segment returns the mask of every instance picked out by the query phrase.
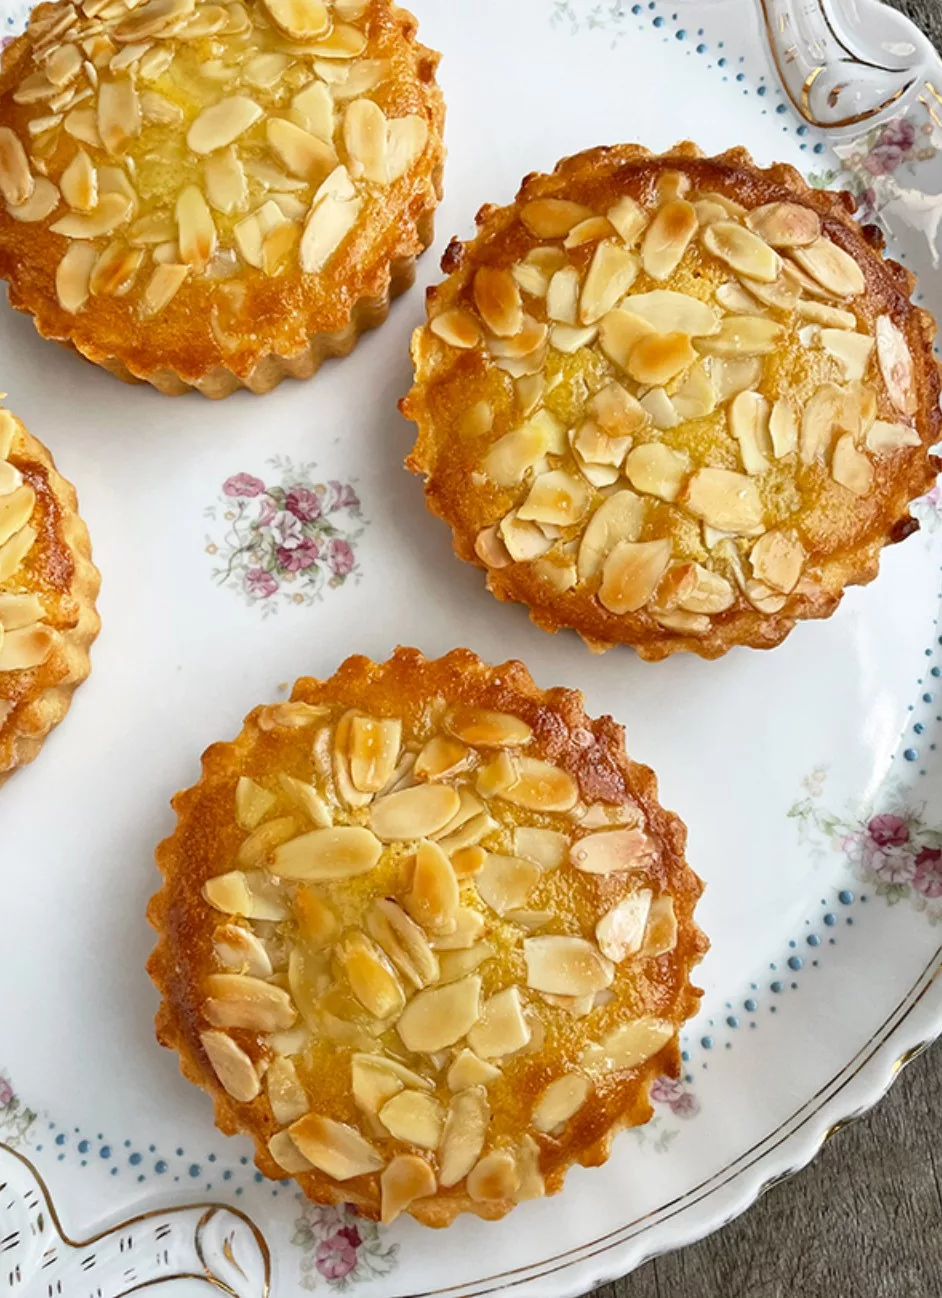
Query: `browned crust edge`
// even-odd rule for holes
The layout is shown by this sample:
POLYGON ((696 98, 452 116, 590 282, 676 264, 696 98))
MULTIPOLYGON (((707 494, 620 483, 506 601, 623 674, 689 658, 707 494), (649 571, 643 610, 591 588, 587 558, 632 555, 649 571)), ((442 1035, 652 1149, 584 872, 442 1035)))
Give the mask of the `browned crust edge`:
MULTIPOLYGON (((562 159, 550 174, 532 173, 525 177, 513 204, 502 208, 485 204, 476 215, 477 235, 467 243, 454 238, 442 257, 441 268, 450 277, 474 259, 475 251, 511 219, 521 203, 556 192, 557 182, 596 168, 658 161, 666 166, 699 160, 721 167, 737 169, 779 190, 778 195, 766 192, 762 201, 796 198, 813 207, 824 220, 827 234, 846 250, 868 253, 884 271, 908 326, 909 341, 920 343, 913 351, 920 395, 920 430, 926 450, 942 441, 942 364, 934 359, 933 346, 938 327, 932 314, 910 302, 917 276, 896 261, 884 256, 885 238, 876 225, 859 226, 851 219, 858 205, 851 193, 812 188, 793 166, 781 162, 760 169, 746 148, 734 147, 710 158, 694 142, 682 140, 660 155, 636 144, 597 147, 562 159)), ((768 650, 782 643, 800 621, 829 618, 837 609, 848 585, 865 585, 877 578, 883 545, 898 543, 920 527, 909 511, 909 504, 930 488, 942 466, 942 459, 927 454, 924 474, 897 494, 896 515, 888 519, 884 533, 857 547, 856 563, 848 577, 844 572, 848 552, 839 552, 821 566, 821 590, 801 596, 798 612, 784 616, 740 612, 734 624, 736 634, 715 628, 708 636, 685 636, 677 632, 651 636, 631 646, 644 661, 660 661, 679 651, 715 661, 736 645, 768 650)), ((419 437, 405 464, 410 471, 425 478, 425 506, 451 528, 455 555, 487 572, 486 587, 499 601, 524 603, 534 624, 553 634, 563 629, 573 629, 593 652, 603 652, 627 641, 586 635, 574 621, 561 618, 552 598, 541 601, 520 595, 506 571, 488 568, 474 551, 474 537, 455 529, 448 504, 434 488, 429 453, 435 431, 419 380, 399 403, 402 414, 417 425, 419 437)), ((427 293, 429 316, 437 300, 438 288, 432 286, 427 293)), ((417 349, 424 325, 413 334, 413 359, 417 362, 417 349)))
POLYGON ((61 513, 60 537, 72 556, 74 569, 68 594, 78 603, 78 614, 74 626, 58 632, 54 651, 36 674, 39 691, 34 699, 18 713, 3 743, 11 742, 12 762, 0 775, 1 786, 19 769, 34 760, 48 735, 64 718, 69 709, 74 691, 89 675, 91 668, 89 651, 99 632, 101 623, 95 604, 101 582, 100 573, 91 560, 91 544, 87 528, 78 513, 78 503, 74 487, 57 472, 51 453, 19 424, 17 448, 46 469, 50 489, 61 513))
MULTIPOLYGON (((586 799, 604 799, 629 792, 642 807, 672 875, 689 904, 678 918, 681 946, 688 953, 684 989, 675 1013, 687 1020, 697 1012, 702 992, 688 981, 692 968, 701 961, 710 944, 692 917, 704 885, 685 860, 687 829, 679 816, 658 803, 655 772, 626 756, 623 726, 607 715, 595 720, 586 715, 582 692, 560 687, 541 691, 523 663, 514 659, 492 668, 468 649, 456 649, 437 660, 426 659, 418 650, 399 646, 387 662, 379 665, 361 655, 347 658, 330 679, 300 678, 290 698, 310 702, 338 696, 351 699, 372 683, 398 680, 415 690, 414 673, 433 673, 433 680, 458 675, 468 684, 461 694, 466 703, 485 694, 486 706, 520 711, 533 726, 547 757, 571 771, 586 799)), ((175 845, 181 825, 198 808, 202 788, 220 768, 224 768, 257 725, 259 707, 248 715, 242 732, 232 743, 216 743, 203 753, 201 780, 172 798, 178 830, 159 844, 154 855, 164 883, 148 904, 147 918, 159 938, 145 966, 162 999, 154 1020, 158 1043, 178 1052, 181 1075, 211 1095, 216 1127, 226 1135, 245 1134, 256 1142, 255 1164, 267 1178, 283 1181, 287 1174, 269 1155, 267 1141, 277 1128, 269 1115, 261 1135, 245 1117, 248 1106, 237 1104, 221 1086, 199 1043, 197 1025, 188 1023, 179 1003, 182 975, 167 930, 173 906, 171 886, 179 865, 175 845)), ((571 1165, 600 1166, 608 1160, 614 1136, 621 1130, 646 1123, 654 1115, 647 1093, 658 1075, 680 1076, 680 1048, 676 1037, 638 1071, 630 1098, 615 1121, 546 1176, 546 1195, 559 1193, 571 1165)), ((365 1176, 340 1186, 317 1173, 292 1177, 309 1199, 323 1204, 351 1203, 367 1218, 379 1219, 378 1178, 365 1176), (369 1195, 357 1186, 370 1186, 369 1195)), ((424 1225, 443 1229, 463 1212, 498 1221, 516 1206, 511 1200, 480 1204, 464 1194, 415 1202, 407 1211, 424 1225)))

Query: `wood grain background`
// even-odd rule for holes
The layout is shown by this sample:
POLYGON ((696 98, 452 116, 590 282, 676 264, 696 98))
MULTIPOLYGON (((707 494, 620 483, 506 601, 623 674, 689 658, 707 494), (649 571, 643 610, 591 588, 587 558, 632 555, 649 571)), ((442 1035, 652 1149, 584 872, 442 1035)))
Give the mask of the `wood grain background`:
MULTIPOLYGON (((768 1193, 749 1212, 706 1241, 650 1262, 628 1278, 598 1289, 593 1298, 940 1298, 942 1285, 942 1041, 907 1068, 884 1101, 875 1110, 835 1137, 810 1167, 768 1193)), ((892 0, 895 5, 918 23, 942 50, 942 0, 892 0)))

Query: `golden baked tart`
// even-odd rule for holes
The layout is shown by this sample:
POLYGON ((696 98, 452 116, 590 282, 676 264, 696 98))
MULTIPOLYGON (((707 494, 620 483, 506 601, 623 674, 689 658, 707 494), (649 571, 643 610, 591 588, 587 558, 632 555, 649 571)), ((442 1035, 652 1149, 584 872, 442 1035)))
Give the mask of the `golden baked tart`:
POLYGON ((657 800, 654 773, 626 758, 622 727, 586 717, 578 692, 539 689, 518 661, 491 668, 465 649, 428 662, 415 650, 401 649, 384 665, 353 656, 328 680, 301 679, 288 702, 255 709, 236 740, 207 750, 199 783, 176 797, 177 828, 156 854, 165 881, 148 914, 160 937, 148 968, 162 995, 156 1035, 180 1053, 182 1072, 213 1095, 218 1127, 254 1137, 258 1167, 270 1178, 292 1176, 313 1201, 351 1203, 388 1223, 404 1210, 430 1226, 446 1226, 462 1211, 496 1220, 522 1200, 558 1192, 570 1164, 602 1164, 616 1130, 648 1121, 651 1081, 680 1072, 679 1028, 697 1009, 700 993, 688 980, 707 945, 692 916, 702 885, 684 860, 685 829, 657 800))
POLYGON ((847 585, 875 578, 882 547, 916 529, 908 504, 929 487, 940 464, 928 452, 942 434, 933 320, 910 301, 914 277, 883 255, 880 232, 854 223, 850 196, 813 190, 787 165, 759 169, 741 148, 707 159, 695 145, 682 144, 660 157, 634 145, 594 149, 561 162, 552 175, 527 176, 513 206, 482 208, 474 241, 450 245, 442 265, 450 277, 428 295, 428 324, 413 337, 416 384, 402 408, 420 429, 408 466, 425 477, 428 507, 451 526, 458 555, 485 568, 494 595, 526 604, 535 623, 548 630, 573 627, 594 650, 625 642, 652 661, 682 649, 713 659, 738 643, 766 649, 779 643, 801 619, 830 616, 847 585))
POLYGON ((388 0, 63 0, 34 9, 27 32, 6 49, 0 69, 0 276, 9 279, 11 304, 33 315, 39 333, 68 345, 125 381, 147 381, 169 395, 193 389, 222 398, 241 386, 265 393, 286 377, 309 378, 327 356, 347 354, 361 332, 384 321, 392 298, 412 284, 415 258, 429 243, 441 185, 443 104, 434 76, 439 57, 416 42, 416 20, 388 0))
POLYGON ((0 407, 0 783, 37 755, 48 733, 67 713, 73 691, 90 674, 89 649, 100 628, 95 603, 101 579, 91 561, 88 534, 78 515, 75 491, 57 472, 50 454, 7 409, 0 407))

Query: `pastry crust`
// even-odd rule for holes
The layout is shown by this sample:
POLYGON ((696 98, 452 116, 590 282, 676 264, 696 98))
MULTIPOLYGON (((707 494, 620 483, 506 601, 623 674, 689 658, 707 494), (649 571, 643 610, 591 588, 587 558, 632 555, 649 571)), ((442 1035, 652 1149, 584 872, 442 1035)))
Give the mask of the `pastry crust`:
POLYGON ((387 0, 298 4, 293 13, 327 12, 333 33, 317 40, 292 39, 276 25, 264 0, 222 7, 182 0, 148 0, 149 9, 178 15, 155 34, 132 44, 120 34, 149 11, 137 7, 104 21, 66 0, 34 9, 28 31, 4 51, 0 73, 0 193, 0 276, 9 280, 11 305, 32 315, 38 330, 130 383, 144 381, 173 396, 194 388, 215 399, 244 387, 263 394, 287 377, 308 379, 327 357, 349 354, 359 335, 385 321, 391 300, 412 285, 416 258, 431 242, 443 167, 443 99, 434 79, 439 56, 418 43, 416 19, 387 0), (52 44, 69 53, 86 28, 92 56, 62 94, 67 104, 28 97, 52 44), (49 191, 51 210, 37 220, 16 219, 3 194, 17 183, 17 147, 23 145, 34 197, 49 191), (90 244, 80 225, 101 213, 107 185, 130 200, 127 210, 90 244), (102 86, 119 87, 117 142, 101 144, 102 86), (236 106, 251 124, 227 144, 238 124, 206 115, 236 106), (340 33, 358 53, 343 59, 322 52, 340 33), (212 25, 220 11, 238 31, 202 32, 180 23, 212 25), (29 134, 44 115, 54 123, 47 132, 29 134), (74 205, 97 195, 98 206, 87 213, 74 205), (169 68, 147 62, 174 54, 169 68), (387 132, 376 157, 374 131, 387 132), (361 162, 364 136, 374 151, 361 162), (100 261, 80 249, 93 247, 100 261))
POLYGON ((738 643, 765 649, 779 644, 800 620, 833 614, 846 586, 875 578, 881 549, 918 529, 908 505, 930 487, 941 464, 928 451, 942 436, 939 368, 933 356, 934 320, 910 300, 915 281, 909 270, 884 257, 881 232, 854 222, 851 196, 812 189, 790 165, 758 168, 743 148, 710 159, 689 142, 656 157, 636 144, 594 149, 562 161, 551 175, 528 175, 513 206, 481 208, 475 240, 452 243, 442 261, 449 278, 428 293, 429 324, 413 335, 416 384, 400 408, 418 425, 418 441, 406 464, 425 479, 427 507, 450 525, 458 557, 485 568, 493 595, 526 604, 535 623, 549 631, 573 627, 594 651, 629 643, 644 659, 657 660, 681 649, 714 659, 738 643), (555 325, 546 286, 558 266, 574 266, 584 294, 601 242, 629 286, 602 321, 586 319, 584 297, 570 327, 555 325), (482 267, 512 273, 536 350, 519 360, 509 339, 483 325, 476 285, 482 267), (535 475, 561 468, 576 485, 563 484, 587 508, 573 524, 539 529, 539 520, 506 541, 507 512, 528 505, 535 475), (549 412, 551 418, 538 431, 546 455, 496 482, 484 462, 501 438, 549 412), (713 309, 712 333, 688 338, 680 315, 669 341, 681 359, 672 364, 652 302, 666 288, 674 311, 679 293, 713 309), (620 491, 642 498, 632 518, 622 517, 584 571, 580 548, 589 522, 606 496, 620 491), (693 483, 702 467, 735 472, 734 488, 750 507, 726 529, 693 483), (720 325, 734 316, 768 331, 752 380, 736 382, 728 361, 753 362, 752 353, 729 351, 720 325), (598 432, 594 397, 612 381, 624 390, 614 452, 589 462, 573 446, 610 452, 613 442, 598 432), (679 229, 680 261, 660 275, 650 231, 669 203, 673 220, 690 220, 694 234, 679 229), (634 301, 660 340, 643 362, 622 346, 609 319, 623 325, 634 301), (724 261, 706 241, 718 220, 725 239, 748 240, 724 261), (772 445, 769 425, 791 405, 791 446, 772 445), (811 253, 825 252, 831 292, 804 268, 811 253), (672 540, 667 551, 623 549, 607 568, 612 545, 661 540, 672 540), (814 396, 840 391, 822 436, 814 396), (769 212, 784 213, 809 233, 770 227, 769 212), (653 468, 637 450, 651 442, 667 448, 653 468), (753 439, 746 449, 737 442, 736 429, 753 439), (752 240, 751 223, 771 238, 752 240), (587 242, 567 249, 583 229, 587 242))
MULTIPOLYGON (((36 500, 27 521, 0 549, 0 569, 6 572, 5 547, 18 542, 28 529, 36 535, 24 557, 8 574, 0 577, 0 785, 18 768, 34 760, 49 732, 65 717, 75 689, 90 672, 89 650, 101 627, 95 606, 101 576, 92 563, 87 529, 78 515, 75 490, 56 470, 50 453, 7 411, 0 409, 0 472, 9 463, 22 480, 17 492, 30 487, 36 500), (5 458, 3 452, 7 439, 11 443, 5 458)), ((0 494, 0 515, 9 496, 0 494)))
MULTIPOLYGON (((512 985, 529 1027, 505 1057, 492 1045, 492 1079, 466 1087, 486 1095, 491 1115, 483 1157, 497 1150, 517 1169, 517 1190, 473 1197, 464 1175, 409 1204, 383 1192, 379 1170, 403 1155, 423 1158, 434 1178, 445 1177, 446 1146, 392 1138, 377 1118, 358 1108, 350 1090, 351 1051, 363 1045, 332 1041, 327 1017, 315 1019, 289 957, 287 980, 283 972, 284 947, 299 943, 304 906, 297 891, 288 904, 293 918, 279 924, 237 919, 263 937, 273 955, 273 980, 288 987, 313 1035, 293 1061, 306 1093, 299 1109, 351 1125, 379 1152, 372 1172, 339 1181, 316 1167, 290 1168, 306 1195, 318 1202, 351 1202, 367 1216, 388 1220, 403 1209, 430 1226, 446 1226, 462 1211, 497 1220, 523 1198, 558 1192, 572 1163, 594 1166, 606 1161, 615 1132, 650 1119, 649 1085, 659 1075, 679 1076, 678 1029, 697 1009, 700 993, 688 980, 707 945, 692 916, 703 886, 684 860, 685 827, 658 804, 654 774, 625 755, 623 729, 610 718, 589 719, 575 690, 539 690, 519 661, 490 668, 465 649, 431 662, 412 649, 399 649, 385 665, 350 657, 330 680, 301 679, 289 703, 256 708, 233 743, 215 744, 205 753, 200 783, 174 798, 178 827, 156 852, 164 882, 147 913, 160 938, 147 967, 163 999, 156 1019, 158 1041, 179 1052, 183 1075, 212 1094, 219 1129, 249 1134, 257 1144, 256 1164, 267 1177, 286 1175, 267 1146, 288 1123, 276 1120, 264 1083, 274 1066, 276 1038, 259 1031, 228 1030, 262 1079, 258 1096, 236 1101, 206 1056, 206 1030, 220 1021, 207 996, 206 978, 218 970, 218 926, 227 919, 205 899, 206 881, 237 868, 246 832, 235 820, 236 791, 270 793, 260 828, 290 811, 279 775, 313 783, 339 824, 375 825, 388 843, 378 864, 359 879, 317 885, 316 893, 339 916, 319 1007, 341 996, 343 945, 372 927, 376 897, 398 898, 414 917, 415 877, 406 892, 416 841, 391 841, 373 817, 385 795, 352 811, 335 791, 343 778, 335 742, 332 772, 325 774, 316 754, 330 751, 318 731, 343 735, 347 711, 402 720, 403 755, 421 748, 433 735, 454 737, 470 715, 499 714, 517 730, 513 748, 485 747, 483 737, 469 761, 435 783, 482 790, 496 759, 524 763, 532 756, 550 762, 576 801, 567 812, 534 811, 497 795, 483 798, 492 822, 470 841, 484 843, 479 858, 510 860, 539 878, 526 905, 550 912, 523 923, 520 910, 503 908, 482 873, 461 877, 461 904, 483 918, 489 954, 476 972, 484 977, 484 998, 512 985), (547 933, 580 934, 595 946, 597 921, 627 895, 654 907, 642 916, 632 952, 608 968, 613 980, 595 1008, 542 997, 521 957, 522 940, 547 933), (631 846, 617 873, 587 874, 567 860, 544 872, 508 854, 528 840, 516 837, 521 826, 553 828, 566 837, 549 839, 554 851, 568 852, 570 843, 613 831, 631 846), (549 1083, 568 1073, 591 1091, 577 1111, 551 1134, 535 1128, 533 1113, 549 1083), (630 1023, 656 1034, 635 1052, 634 1066, 600 1063, 599 1040, 615 1055, 612 1033, 630 1023)), ((468 1041, 487 1053, 474 1028, 429 1057, 387 1025, 386 1033, 372 1038, 370 1058, 389 1052, 414 1071, 443 1116, 453 1097, 451 1066, 468 1041)), ((445 984, 445 961, 462 955, 427 927, 440 966, 427 976, 426 988, 445 984)), ((454 836, 445 828, 434 836, 457 870, 468 865, 454 836)), ((244 1097, 258 1088, 240 1075, 232 1089, 244 1097)), ((410 1009, 430 993, 407 986, 410 1009)), ((371 1017, 361 1009, 350 1016, 361 1025, 371 1017)))

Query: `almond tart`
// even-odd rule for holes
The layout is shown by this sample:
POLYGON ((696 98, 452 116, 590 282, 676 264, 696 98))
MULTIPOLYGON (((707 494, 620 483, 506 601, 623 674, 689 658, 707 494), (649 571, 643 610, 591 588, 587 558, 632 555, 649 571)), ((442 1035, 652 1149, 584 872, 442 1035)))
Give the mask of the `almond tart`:
POLYGON ((678 1031, 700 1001, 689 975, 707 945, 692 916, 702 885, 684 860, 685 827, 658 804, 653 773, 626 758, 622 726, 586 717, 578 692, 539 689, 519 661, 491 668, 465 649, 430 662, 413 649, 401 649, 384 665, 353 656, 328 680, 301 679, 289 701, 255 709, 236 740, 207 750, 199 783, 176 797, 177 828, 156 854, 165 882, 148 909, 160 939, 148 967, 163 999, 157 1018, 157 1039, 180 1053, 183 1075, 212 1094, 219 1129, 253 1137, 259 1170, 271 1178, 294 1177, 306 1195, 320 1203, 352 1202, 364 1215, 390 1222, 403 1211, 432 1226, 446 1226, 461 1212, 497 1220, 523 1200, 559 1191, 569 1165, 604 1163, 615 1131, 650 1119, 649 1088, 655 1077, 679 1073, 678 1031))
POLYGON ((26 33, 6 49, 0 69, 0 275, 9 280, 11 304, 33 315, 38 330, 129 382, 146 381, 169 395, 194 389, 219 398, 241 387, 265 393, 286 377, 309 378, 327 356, 348 354, 360 333, 385 320, 391 299, 412 284, 416 256, 429 244, 441 185, 443 104, 434 76, 439 57, 416 42, 416 20, 387 0, 81 0, 35 8, 26 33))
POLYGON ((488 587, 498 598, 527 604, 533 621, 549 631, 571 627, 596 651, 624 642, 652 661, 682 649, 713 659, 738 643, 764 649, 780 643, 800 619, 829 617, 847 585, 874 579, 882 548, 917 529, 908 504, 931 486, 940 464, 928 452, 942 433, 939 372, 932 353, 935 322, 911 302, 914 277, 883 254, 880 231, 855 223, 850 196, 811 189, 791 166, 757 167, 742 148, 709 159, 687 142, 658 157, 635 145, 594 149, 561 162, 552 175, 529 175, 512 207, 483 207, 473 242, 453 242, 442 261, 449 278, 428 294, 428 323, 413 336, 416 385, 401 407, 420 429, 408 466, 425 477, 427 505, 451 526, 457 555, 486 569, 488 587))
POLYGON ((101 625, 94 607, 101 579, 91 561, 88 532, 78 515, 74 488, 59 475, 49 453, 7 409, 0 407, 0 785, 19 767, 35 759, 48 733, 62 720, 68 710, 73 691, 90 674, 89 649, 101 625))

